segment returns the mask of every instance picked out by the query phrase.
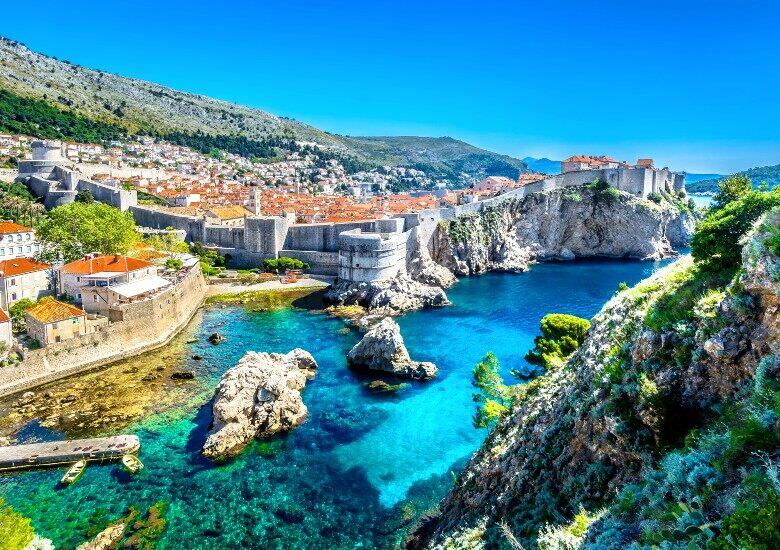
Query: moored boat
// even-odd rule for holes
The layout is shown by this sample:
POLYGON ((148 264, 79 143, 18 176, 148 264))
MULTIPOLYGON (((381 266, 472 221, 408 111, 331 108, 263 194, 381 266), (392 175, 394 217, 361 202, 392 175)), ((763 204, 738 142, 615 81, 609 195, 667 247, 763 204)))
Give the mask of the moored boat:
POLYGON ((124 466, 130 473, 135 474, 144 468, 143 463, 135 455, 127 454, 122 457, 122 463, 124 466))
POLYGON ((61 485, 69 485, 75 483, 80 477, 83 473, 86 468, 87 464, 85 460, 80 460, 71 465, 65 474, 61 479, 61 485))

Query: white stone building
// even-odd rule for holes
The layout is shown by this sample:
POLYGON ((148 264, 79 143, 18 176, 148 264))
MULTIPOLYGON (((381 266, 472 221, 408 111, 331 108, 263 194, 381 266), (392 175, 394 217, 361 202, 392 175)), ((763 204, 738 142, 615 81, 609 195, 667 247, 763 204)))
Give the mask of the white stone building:
POLYGON ((9 260, 0 260, 0 307, 7 310, 20 300, 26 298, 35 301, 44 296, 54 294, 53 270, 50 265, 27 258, 17 258, 9 260))

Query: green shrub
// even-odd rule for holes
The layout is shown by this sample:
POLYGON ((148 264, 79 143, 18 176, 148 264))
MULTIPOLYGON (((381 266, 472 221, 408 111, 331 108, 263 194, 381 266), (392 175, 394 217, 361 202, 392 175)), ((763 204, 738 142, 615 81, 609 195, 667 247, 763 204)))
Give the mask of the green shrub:
POLYGON ((751 180, 745 175, 736 174, 726 178, 719 183, 719 191, 714 197, 712 205, 712 209, 719 209, 724 207, 730 203, 740 199, 753 191, 751 180))
POLYGON ((22 332, 26 329, 25 314, 26 311, 35 305, 33 301, 27 298, 22 298, 11 306, 9 310, 9 315, 12 321, 12 329, 17 332, 22 332))
POLYGON ((473 400, 479 404, 473 422, 476 427, 488 427, 494 425, 501 417, 505 415, 511 406, 513 402, 511 388, 505 384, 499 372, 500 364, 493 352, 488 352, 484 358, 474 367, 472 384, 480 391, 473 395, 473 400))
POLYGON ((276 272, 290 270, 302 270, 310 268, 309 264, 298 259, 287 257, 282 257, 275 259, 267 259, 263 261, 263 267, 268 272, 276 272))
POLYGON ((691 243, 691 251, 695 261, 704 263, 713 269, 724 269, 734 268, 741 263, 741 250, 740 239, 748 232, 759 217, 776 206, 780 205, 780 188, 769 192, 751 191, 717 209, 712 210, 698 226, 691 243))
POLYGON ((780 548, 780 493, 770 484, 758 481, 748 480, 745 498, 737 501, 736 510, 722 520, 720 536, 712 542, 710 547, 717 550, 734 549, 768 550, 780 548))
POLYGON ((648 196, 647 198, 651 201, 657 204, 660 204, 663 200, 663 196, 659 193, 655 192, 651 192, 648 196))
POLYGON ((183 262, 181 259, 175 258, 170 258, 166 260, 165 264, 166 268, 174 270, 178 270, 182 268, 183 266, 183 262))
POLYGON ((542 335, 535 338, 535 347, 527 353, 525 358, 529 363, 541 365, 547 368, 559 366, 580 346, 590 325, 589 321, 572 315, 564 314, 548 314, 540 322, 542 335))

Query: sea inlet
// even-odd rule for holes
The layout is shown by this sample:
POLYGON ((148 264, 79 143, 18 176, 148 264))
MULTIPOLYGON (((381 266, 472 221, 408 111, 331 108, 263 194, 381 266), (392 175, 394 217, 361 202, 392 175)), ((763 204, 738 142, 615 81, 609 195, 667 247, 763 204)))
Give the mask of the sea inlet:
POLYGON ((142 511, 162 500, 167 524, 157 548, 384 548, 396 546, 419 515, 432 509, 451 486, 455 476, 486 436, 486 430, 473 427, 472 368, 489 350, 498 355, 507 381, 514 381, 508 370, 522 365, 544 314, 557 311, 591 318, 625 281, 631 286, 662 266, 665 262, 586 260, 535 265, 524 274, 491 274, 463 279, 448 292, 453 306, 408 314, 398 319, 412 358, 436 362, 440 375, 429 383, 414 383, 394 394, 373 394, 364 386, 374 378, 359 377, 348 369, 344 357, 360 336, 343 321, 307 307, 261 311, 252 306, 209 306, 171 346, 102 370, 40 389, 31 396, 17 396, 0 405, 0 427, 23 442, 118 433, 138 434, 145 470, 133 477, 116 465, 90 465, 78 483, 66 488, 57 487, 63 470, 32 471, 0 475, 0 496, 31 521, 37 535, 52 539, 57 548, 73 548, 134 507, 142 511), (312 352, 320 368, 302 394, 311 416, 302 426, 286 436, 253 444, 233 461, 217 466, 199 455, 211 417, 210 399, 218 378, 248 350, 286 352, 298 346, 312 352), (171 381, 170 373, 183 369, 194 371, 195 381, 171 381), (206 340, 215 331, 227 337, 225 342, 215 347, 206 340))

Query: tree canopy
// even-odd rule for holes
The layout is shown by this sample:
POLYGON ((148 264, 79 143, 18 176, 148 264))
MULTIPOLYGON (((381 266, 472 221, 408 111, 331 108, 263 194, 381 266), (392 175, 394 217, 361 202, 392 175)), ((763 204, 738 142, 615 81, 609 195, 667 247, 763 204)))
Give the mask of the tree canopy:
POLYGON ((748 232, 759 217, 773 208, 780 205, 780 188, 768 192, 750 190, 719 208, 713 209, 698 226, 691 241, 691 252, 694 259, 712 268, 720 270, 734 268, 740 264, 742 246, 739 241, 748 232))
POLYGON ((713 208, 716 209, 722 208, 731 202, 735 201, 749 193, 753 190, 751 180, 745 174, 736 174, 726 178, 719 183, 719 191, 715 196, 713 200, 713 208))
POLYGON ((69 262, 91 252, 98 252, 104 254, 126 254, 138 237, 135 231, 135 223, 131 213, 121 211, 108 205, 96 202, 92 203, 75 202, 52 209, 36 228, 42 244, 42 250, 38 258, 47 262, 69 262))

